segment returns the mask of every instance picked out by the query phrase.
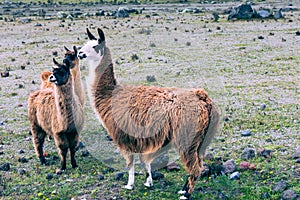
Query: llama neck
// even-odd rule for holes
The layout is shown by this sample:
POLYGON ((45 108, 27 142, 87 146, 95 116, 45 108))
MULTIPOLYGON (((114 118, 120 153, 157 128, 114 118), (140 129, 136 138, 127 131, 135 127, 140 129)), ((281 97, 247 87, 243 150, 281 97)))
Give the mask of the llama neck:
POLYGON ((71 73, 73 78, 74 83, 74 87, 75 93, 78 97, 81 104, 82 105, 84 105, 84 94, 81 78, 81 73, 79 63, 79 61, 77 61, 75 67, 71 69, 71 73))
POLYGON ((74 89, 72 78, 71 76, 70 76, 66 84, 65 84, 61 86, 56 86, 56 84, 54 89, 55 93, 55 99, 56 107, 58 118, 58 123, 61 123, 63 131, 64 130, 65 130, 68 124, 73 123, 74 123, 74 121, 73 117, 77 110, 77 106, 76 102, 77 102, 75 94, 74 89), (64 123, 67 122, 69 123, 64 123))
POLYGON ((106 47, 104 51, 104 54, 100 62, 95 68, 94 71, 94 80, 92 86, 92 91, 94 95, 94 96, 98 96, 98 95, 111 93, 114 89, 116 85, 116 80, 114 74, 113 66, 111 57, 110 50, 106 47))

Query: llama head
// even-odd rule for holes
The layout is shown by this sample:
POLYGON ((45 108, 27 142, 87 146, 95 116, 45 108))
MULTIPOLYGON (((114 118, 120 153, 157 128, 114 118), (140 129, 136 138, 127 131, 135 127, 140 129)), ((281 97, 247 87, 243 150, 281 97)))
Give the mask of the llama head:
POLYGON ((98 39, 90 32, 88 28, 87 27, 87 32, 89 39, 89 40, 80 50, 78 54, 78 57, 81 59, 85 59, 93 61, 99 61, 104 54, 105 44, 105 38, 104 33, 99 27, 98 30, 97 28, 99 37, 98 39))
POLYGON ((53 60, 53 61, 55 65, 53 68, 52 74, 49 78, 49 81, 56 84, 56 85, 60 86, 66 84, 68 82, 70 75, 70 65, 63 63, 61 64, 56 61, 54 57, 53 60))
POLYGON ((77 64, 77 67, 79 63, 78 63, 79 61, 77 55, 77 50, 76 46, 73 46, 73 51, 69 50, 68 48, 64 46, 64 48, 66 51, 65 56, 63 60, 63 64, 64 62, 65 64, 70 66, 70 68, 74 68, 77 64))

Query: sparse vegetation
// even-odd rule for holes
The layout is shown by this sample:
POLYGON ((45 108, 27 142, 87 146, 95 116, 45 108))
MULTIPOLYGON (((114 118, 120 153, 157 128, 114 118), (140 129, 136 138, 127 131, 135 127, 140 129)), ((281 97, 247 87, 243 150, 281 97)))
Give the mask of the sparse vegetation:
MULTIPOLYGON (((228 22, 225 15, 219 13, 219 22, 214 22, 212 14, 205 11, 199 14, 181 14, 160 10, 157 17, 143 18, 144 14, 130 16, 130 22, 124 19, 89 17, 74 20, 71 24, 69 18, 63 22, 55 19, 44 21, 34 18, 30 23, 21 23, 17 17, 15 21, 10 21, 11 17, 4 15, 0 19, 1 73, 10 68, 8 77, 0 77, 1 86, 0 95, 0 167, 9 163, 10 169, 0 171, 0 196, 4 199, 114 199, 175 199, 179 196, 175 193, 183 186, 186 175, 179 160, 181 170, 177 172, 164 169, 160 170, 165 178, 154 181, 154 187, 151 191, 143 187, 144 175, 137 175, 134 191, 121 190, 121 186, 127 183, 127 172, 118 182, 114 178, 115 172, 124 171, 124 165, 117 166, 118 156, 115 147, 106 137, 106 133, 96 118, 87 98, 85 109, 86 123, 82 132, 82 140, 87 148, 77 151, 77 161, 81 166, 77 169, 72 169, 68 161, 67 171, 60 175, 54 174, 59 162, 56 148, 53 141, 46 141, 44 149, 47 153, 48 166, 40 166, 35 155, 30 135, 26 101, 28 94, 40 87, 39 74, 52 65, 52 52, 57 51, 57 60, 62 60, 64 53, 63 46, 83 45, 85 41, 85 28, 106 27, 107 41, 111 49, 115 66, 116 75, 121 83, 185 87, 205 87, 224 110, 223 127, 218 136, 214 139, 207 152, 213 155, 213 159, 206 160, 208 166, 233 159, 241 176, 239 180, 230 180, 229 175, 221 175, 211 174, 197 181, 193 199, 280 199, 283 192, 273 191, 273 187, 279 180, 287 180, 287 189, 291 189, 300 194, 299 164, 292 156, 300 142, 299 91, 299 40, 295 33, 299 27, 299 10, 284 12, 285 20, 243 21, 228 22), (272 151, 272 155, 269 159, 258 154, 249 161, 256 169, 241 170, 239 165, 243 160, 241 156, 242 150, 247 147, 254 148, 258 153, 264 149, 272 151), (102 157, 115 156, 117 161, 110 166, 104 165, 102 157), (147 82, 146 75, 155 76, 156 82, 147 82), (249 130, 252 135, 245 137, 241 136, 242 130, 249 130), (30 60, 25 69, 19 68, 25 61, 30 60), (138 56, 138 62, 131 57, 135 51, 138 56), (263 40, 256 39, 260 35, 264 36, 263 40), (39 22, 43 27, 34 27, 39 22), (83 154, 86 149, 91 155, 83 154), (23 164, 22 157, 28 161, 23 164), (62 23, 66 27, 58 27, 62 23), (187 42, 193 44, 187 47, 187 42), (20 82, 24 87, 19 88, 20 82), (272 31, 272 36, 267 35, 272 31), (188 32, 184 30, 196 30, 188 32)), ((268 1, 268 5, 289 7, 285 3, 277 4, 268 1)), ((255 1, 260 6, 264 6, 265 1, 255 1)), ((211 5, 210 10, 218 9, 218 5, 211 5)), ((293 7, 299 7, 299 2, 293 1, 293 7)), ((83 78, 89 72, 83 69, 83 78)), ((158 2, 154 0, 146 3, 158 2)))

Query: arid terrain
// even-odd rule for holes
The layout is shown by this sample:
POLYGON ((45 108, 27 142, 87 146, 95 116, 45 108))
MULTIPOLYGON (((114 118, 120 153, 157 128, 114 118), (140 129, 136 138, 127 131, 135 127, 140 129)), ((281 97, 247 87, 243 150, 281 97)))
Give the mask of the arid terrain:
MULTIPOLYGON (((252 7, 259 9, 260 7, 274 9, 282 8, 283 19, 273 19, 227 20, 230 8, 241 4, 235 2, 208 4, 157 4, 127 5, 129 9, 136 10, 124 18, 114 17, 110 14, 95 16, 101 9, 105 13, 114 13, 121 6, 94 4, 80 4, 57 6, 50 5, 44 6, 45 16, 29 14, 39 12, 40 5, 36 5, 27 10, 20 6, 5 10, 6 3, 0 4, 0 73, 0 197, 6 199, 178 199, 176 192, 184 185, 186 174, 177 155, 173 151, 169 152, 169 162, 176 162, 181 169, 178 171, 163 169, 156 172, 159 176, 154 182, 154 187, 150 190, 143 187, 144 175, 137 176, 134 191, 127 191, 121 188, 127 181, 127 173, 125 163, 95 116, 86 93, 85 124, 81 139, 85 147, 77 152, 79 169, 72 170, 68 159, 67 171, 60 175, 55 175, 55 169, 60 166, 56 147, 53 141, 46 141, 45 150, 50 154, 47 158, 50 164, 46 166, 40 166, 33 148, 27 115, 27 98, 30 93, 40 88, 40 73, 45 70, 52 70, 52 57, 62 61, 64 54, 64 45, 71 49, 74 44, 79 48, 87 41, 86 28, 90 28, 95 34, 97 26, 102 28, 106 35, 107 44, 112 53, 117 81, 122 84, 149 85, 192 88, 203 87, 216 102, 223 115, 219 133, 206 152, 210 155, 206 161, 210 169, 209 175, 200 178, 192 199, 289 199, 282 195, 288 190, 292 190, 297 195, 290 199, 300 198, 300 111, 300 4, 297 0, 289 2, 257 3, 252 7), (224 162, 233 160, 234 170, 224 174, 224 162), (246 158, 242 156, 244 149, 254 149, 255 156, 246 158), (281 190, 273 189, 281 180, 287 185, 281 190), (233 172, 239 172, 239 180, 229 180, 233 172), (242 168, 245 162, 252 164, 252 168, 242 168), (79 17, 75 17, 74 12, 80 12, 79 17), (214 13, 220 16, 216 21, 214 13), (109 165, 104 164, 107 160, 111 161, 109 165), (196 7, 200 12, 192 12, 196 7), (19 10, 22 14, 14 15, 19 10)), ((81 65, 84 85, 88 73, 87 64, 82 60, 81 65)))

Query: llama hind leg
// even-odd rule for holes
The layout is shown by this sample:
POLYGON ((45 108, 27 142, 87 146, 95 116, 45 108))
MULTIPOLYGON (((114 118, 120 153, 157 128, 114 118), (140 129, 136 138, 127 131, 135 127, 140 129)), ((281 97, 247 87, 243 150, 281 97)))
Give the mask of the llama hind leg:
POLYGON ((46 162, 43 151, 43 146, 46 133, 38 127, 33 127, 31 128, 32 136, 33 136, 32 139, 34 147, 36 153, 38 158, 39 158, 40 162, 42 165, 46 164, 46 162))
POLYGON ((132 190, 134 187, 134 158, 132 153, 126 152, 122 152, 123 155, 126 161, 127 167, 129 168, 128 175, 128 181, 127 185, 123 186, 123 188, 130 190, 132 190))
POLYGON ((184 194, 179 198, 182 199, 190 199, 192 193, 193 193, 197 178, 200 176, 202 169, 202 156, 201 159, 198 155, 197 151, 196 151, 192 153, 189 151, 190 154, 187 156, 182 156, 182 159, 186 169, 189 175, 185 184, 182 190, 177 193, 182 194, 184 194))

